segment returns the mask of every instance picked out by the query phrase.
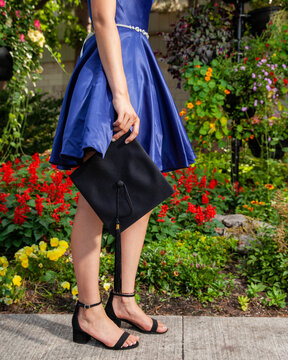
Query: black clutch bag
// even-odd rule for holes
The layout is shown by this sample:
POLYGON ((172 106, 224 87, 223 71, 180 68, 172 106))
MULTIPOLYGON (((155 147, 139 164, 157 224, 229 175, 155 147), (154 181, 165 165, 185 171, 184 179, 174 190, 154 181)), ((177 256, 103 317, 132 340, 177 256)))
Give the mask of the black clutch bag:
POLYGON ((97 152, 70 174, 70 177, 72 181, 105 225, 110 233, 115 236, 115 261, 114 290, 121 293, 121 232, 127 228, 163 201, 174 193, 174 189, 165 178, 161 172, 140 144, 137 139, 125 145, 125 140, 131 132, 130 130, 115 142, 111 142, 103 159, 97 152))

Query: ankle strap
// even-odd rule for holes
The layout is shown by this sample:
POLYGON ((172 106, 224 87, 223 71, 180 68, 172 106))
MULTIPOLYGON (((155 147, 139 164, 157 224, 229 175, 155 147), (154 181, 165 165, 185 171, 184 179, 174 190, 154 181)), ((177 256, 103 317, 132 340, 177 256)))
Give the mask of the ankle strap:
POLYGON ((135 291, 132 293, 120 293, 112 291, 112 294, 116 296, 129 297, 134 297, 135 295, 135 291))
POLYGON ((100 302, 94 304, 88 305, 83 303, 78 300, 79 307, 80 306, 86 308, 84 309, 88 309, 90 308, 101 304, 102 302, 102 300, 100 300, 100 302))

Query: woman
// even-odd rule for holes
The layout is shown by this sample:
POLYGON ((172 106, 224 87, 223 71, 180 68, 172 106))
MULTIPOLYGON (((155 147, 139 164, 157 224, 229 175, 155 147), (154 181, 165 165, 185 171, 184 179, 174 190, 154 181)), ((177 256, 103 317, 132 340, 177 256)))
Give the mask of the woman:
MULTIPOLYGON (((133 141, 136 137, 161 171, 168 171, 189 166, 196 158, 173 100, 148 41, 148 31, 149 16, 153 0, 88 0, 90 15, 94 32, 87 37, 66 91, 49 161, 60 169, 69 169, 77 166, 84 162, 97 151, 104 157, 110 142, 118 139, 131 128, 133 129, 126 141, 133 141), (115 122, 115 111, 118 117, 115 122)), ((105 311, 101 304, 98 282, 101 241, 103 223, 80 193, 71 238, 72 256, 78 288, 79 297, 73 317, 74 341, 85 343, 91 336, 103 343, 106 347, 117 349, 130 349, 137 346, 139 337, 123 331, 116 325, 121 318, 131 323, 144 332, 161 334, 167 331, 166 325, 147 316, 136 303, 134 295, 135 277, 151 211, 121 233, 122 255, 122 294, 111 294, 105 311)))

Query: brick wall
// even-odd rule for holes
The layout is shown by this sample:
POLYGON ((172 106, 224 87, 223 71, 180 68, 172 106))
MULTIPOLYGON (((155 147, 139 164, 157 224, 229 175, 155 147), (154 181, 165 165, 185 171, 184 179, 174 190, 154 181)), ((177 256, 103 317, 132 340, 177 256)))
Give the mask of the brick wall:
MULTIPOLYGON (((57 97, 64 96, 66 87, 74 67, 74 50, 63 44, 62 51, 62 61, 65 66, 66 74, 52 58, 46 49, 42 60, 42 65, 44 70, 42 74, 42 80, 38 81, 37 86, 43 90, 48 92, 53 96, 57 97)), ((165 55, 165 43, 162 37, 156 34, 160 32, 169 32, 172 28, 170 24, 175 23, 179 15, 171 13, 158 13, 152 10, 150 16, 149 32, 150 36, 149 40, 153 50, 163 52, 165 55)), ((177 88, 177 81, 167 72, 167 66, 164 62, 159 60, 161 56, 156 56, 159 64, 177 107, 180 111, 188 97, 188 94, 184 91, 177 88)))

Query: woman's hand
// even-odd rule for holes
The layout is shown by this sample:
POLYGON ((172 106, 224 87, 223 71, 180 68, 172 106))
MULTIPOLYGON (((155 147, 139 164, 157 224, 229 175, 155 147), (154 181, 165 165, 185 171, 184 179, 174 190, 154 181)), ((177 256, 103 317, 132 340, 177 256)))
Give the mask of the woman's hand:
POLYGON ((131 126, 133 126, 133 130, 129 136, 125 141, 126 144, 134 140, 139 132, 140 120, 130 102, 129 96, 119 96, 113 98, 113 105, 116 112, 118 116, 117 120, 113 123, 114 127, 113 131, 117 133, 112 136, 112 141, 116 141, 118 139, 123 135, 128 132, 131 126))

